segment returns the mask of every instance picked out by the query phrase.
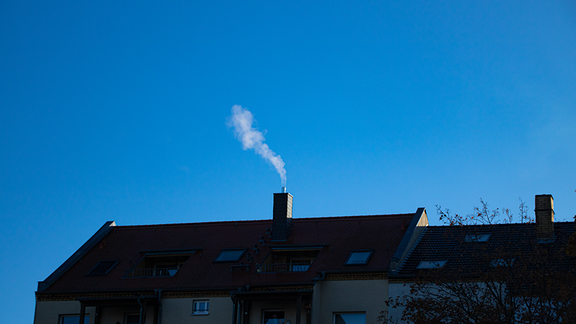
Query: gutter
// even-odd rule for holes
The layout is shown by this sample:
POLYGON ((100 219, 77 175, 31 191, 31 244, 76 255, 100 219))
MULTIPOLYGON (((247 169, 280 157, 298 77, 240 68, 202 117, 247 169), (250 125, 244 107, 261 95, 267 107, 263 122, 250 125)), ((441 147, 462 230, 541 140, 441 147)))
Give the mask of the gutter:
POLYGON ((326 275, 326 271, 320 271, 320 276, 312 279, 312 280, 314 284, 314 285, 319 281, 321 281, 325 279, 326 275))

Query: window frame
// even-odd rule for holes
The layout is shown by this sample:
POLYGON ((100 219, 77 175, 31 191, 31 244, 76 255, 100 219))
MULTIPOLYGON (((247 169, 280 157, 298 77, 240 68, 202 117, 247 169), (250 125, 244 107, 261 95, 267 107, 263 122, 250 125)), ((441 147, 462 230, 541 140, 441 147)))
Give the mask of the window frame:
POLYGON ((489 241, 492 235, 493 234, 466 234, 464 240, 467 243, 484 243, 489 241))
POLYGON ((194 299, 192 305, 192 311, 191 315, 193 316, 204 315, 209 315, 209 299, 194 299), (197 310, 196 305, 201 303, 205 303, 206 307, 204 310, 197 310))
POLYGON ((213 261, 215 263, 231 263, 238 262, 243 257, 247 250, 246 248, 225 248, 227 249, 222 249, 218 255, 213 261), (221 259, 222 254, 231 251, 236 251, 241 252, 236 259, 231 259, 219 260, 220 257, 221 259))
MULTIPOLYGON (((60 314, 58 320, 58 324, 65 324, 64 322, 64 318, 69 318, 74 317, 78 319, 78 320, 79 321, 74 323, 79 323, 80 319, 80 314, 60 314)), ((89 312, 85 314, 84 324, 89 324, 90 316, 89 312)))
POLYGON ((502 258, 498 259, 492 259, 490 263, 490 268, 507 267, 505 268, 513 267, 515 263, 516 259, 517 258, 505 259, 502 258))
POLYGON ((445 266, 448 261, 449 260, 421 260, 416 267, 416 270, 424 270, 435 269, 439 269, 445 266))
POLYGON ((351 250, 345 262, 344 263, 345 266, 350 266, 367 265, 371 259, 374 253, 374 249, 359 249, 355 250, 351 250), (365 252, 370 252, 363 263, 350 263, 350 259, 351 259, 354 253, 367 253, 365 252))
POLYGON ((105 276, 121 261, 117 260, 101 260, 89 271, 88 272, 85 276, 105 276), (115 262, 111 265, 110 265, 108 269, 104 272, 96 273, 91 273, 101 264, 105 262, 115 262))

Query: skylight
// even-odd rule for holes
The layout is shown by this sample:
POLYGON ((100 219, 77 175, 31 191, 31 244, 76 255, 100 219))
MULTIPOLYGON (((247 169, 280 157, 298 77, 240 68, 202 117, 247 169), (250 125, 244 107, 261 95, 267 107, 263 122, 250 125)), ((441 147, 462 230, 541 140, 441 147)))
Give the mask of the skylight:
POLYGON ((509 267, 513 266, 515 260, 514 258, 506 260, 507 259, 495 259, 491 261, 491 267, 509 267))
POLYGON ((118 262, 119 261, 113 260, 109 260, 107 261, 101 261, 93 268, 87 273, 87 275, 92 276, 103 276, 107 274, 118 262))
POLYGON ((373 252, 373 250, 354 250, 356 251, 351 251, 349 256, 345 263, 345 265, 363 265, 367 264, 373 252))
POLYGON ((443 267, 447 262, 447 260, 435 260, 433 261, 420 261, 420 262, 416 268, 417 269, 437 269, 443 267))
POLYGON ((239 261, 246 251, 246 249, 223 249, 216 259, 215 258, 214 262, 235 262, 239 261))
POLYGON ((475 234, 471 235, 466 235, 465 238, 465 242, 486 242, 490 239, 491 235, 492 234, 475 234))

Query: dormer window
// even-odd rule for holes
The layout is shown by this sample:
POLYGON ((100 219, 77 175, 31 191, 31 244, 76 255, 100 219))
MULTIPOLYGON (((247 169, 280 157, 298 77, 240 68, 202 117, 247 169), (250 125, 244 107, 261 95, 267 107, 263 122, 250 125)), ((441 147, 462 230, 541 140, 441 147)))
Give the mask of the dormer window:
POLYGON ((447 262, 447 260, 436 260, 434 261, 420 261, 420 262, 416 268, 417 269, 437 269, 443 267, 447 262))
POLYGON ((185 251, 183 252, 152 252, 146 253, 145 257, 132 269, 126 270, 124 277, 129 278, 158 277, 174 277, 176 274, 194 251, 185 251))
POLYGON ((216 258, 213 262, 238 262, 242 257, 246 251, 248 249, 225 249, 221 251, 221 252, 216 258))
POLYGON ((465 238, 465 242, 488 242, 491 236, 491 234, 474 234, 472 235, 466 235, 465 238))
POLYGON ((272 248, 272 252, 260 266, 258 272, 307 272, 322 247, 279 247, 277 248, 272 248))
POLYGON ((370 259, 372 255, 374 250, 353 250, 355 251, 351 251, 347 259, 344 264, 347 265, 363 265, 367 264, 370 259))

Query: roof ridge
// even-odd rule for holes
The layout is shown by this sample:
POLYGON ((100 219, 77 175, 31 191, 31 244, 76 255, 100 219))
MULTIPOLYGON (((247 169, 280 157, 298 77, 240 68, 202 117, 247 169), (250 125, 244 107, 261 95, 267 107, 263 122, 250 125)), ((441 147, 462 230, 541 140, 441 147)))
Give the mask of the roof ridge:
MULTIPOLYGON (((171 226, 211 226, 218 225, 248 223, 267 222, 271 222, 273 219, 259 219, 257 220, 237 220, 215 221, 198 222, 180 223, 149 224, 137 225, 117 225, 116 227, 117 229, 126 228, 140 228, 164 226, 168 227, 171 226)), ((386 217, 390 218, 395 217, 404 217, 408 215, 414 215, 414 213, 403 213, 401 214, 382 214, 362 215, 340 216, 325 216, 303 217, 294 217, 292 221, 321 220, 338 219, 340 220, 345 219, 349 220, 350 219, 366 218, 375 217, 386 217)))
POLYGON ((414 215, 414 213, 402 213, 400 214, 375 214, 361 215, 339 216, 323 216, 305 217, 293 218, 293 220, 308 220, 329 219, 335 218, 339 219, 362 218, 375 217, 389 217, 391 218, 395 216, 398 217, 400 216, 404 217, 408 215, 414 215))

